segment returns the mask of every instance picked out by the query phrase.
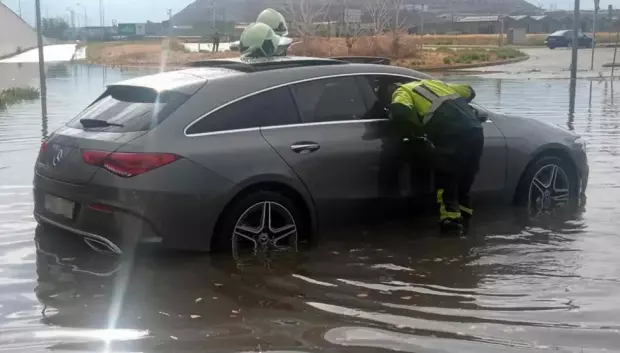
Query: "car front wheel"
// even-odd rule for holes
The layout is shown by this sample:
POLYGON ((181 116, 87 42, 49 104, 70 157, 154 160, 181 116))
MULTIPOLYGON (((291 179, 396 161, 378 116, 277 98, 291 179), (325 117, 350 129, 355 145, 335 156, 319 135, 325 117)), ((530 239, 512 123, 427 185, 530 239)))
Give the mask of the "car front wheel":
POLYGON ((578 204, 579 196, 578 178, 574 169, 570 163, 556 156, 545 156, 540 158, 528 167, 521 182, 518 192, 517 198, 518 204, 527 208, 530 214, 535 215, 552 213, 557 210, 573 207, 578 204))
POLYGON ((216 250, 229 252, 235 260, 240 261, 250 260, 257 257, 265 259, 282 252, 294 253, 298 251, 298 241, 305 228, 302 213, 293 201, 280 193, 272 191, 258 191, 242 198, 234 203, 225 216, 222 226, 216 236, 216 250))

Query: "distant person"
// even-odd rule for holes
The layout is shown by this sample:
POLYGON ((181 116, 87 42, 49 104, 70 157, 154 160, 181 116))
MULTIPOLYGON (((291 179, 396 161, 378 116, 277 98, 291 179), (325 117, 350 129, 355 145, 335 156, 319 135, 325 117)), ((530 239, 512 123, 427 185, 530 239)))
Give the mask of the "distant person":
POLYGON ((220 36, 220 35, 219 31, 216 30, 213 36, 213 52, 219 52, 220 36))

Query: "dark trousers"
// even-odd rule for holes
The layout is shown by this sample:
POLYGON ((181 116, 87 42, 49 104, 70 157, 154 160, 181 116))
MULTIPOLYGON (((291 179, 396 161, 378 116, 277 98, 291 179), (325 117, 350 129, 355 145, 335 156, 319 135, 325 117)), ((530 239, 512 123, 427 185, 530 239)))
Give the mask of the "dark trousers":
POLYGON ((435 178, 437 193, 437 199, 440 209, 440 221, 472 216, 473 210, 470 191, 479 170, 484 144, 484 137, 482 129, 472 129, 459 134, 438 137, 433 141, 436 147, 434 162, 435 178))

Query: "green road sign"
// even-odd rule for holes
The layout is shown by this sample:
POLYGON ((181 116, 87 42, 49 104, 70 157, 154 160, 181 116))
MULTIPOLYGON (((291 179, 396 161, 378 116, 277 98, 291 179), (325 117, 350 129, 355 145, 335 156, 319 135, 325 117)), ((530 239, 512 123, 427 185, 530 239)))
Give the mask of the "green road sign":
POLYGON ((136 24, 118 24, 118 27, 119 35, 136 35, 136 24))

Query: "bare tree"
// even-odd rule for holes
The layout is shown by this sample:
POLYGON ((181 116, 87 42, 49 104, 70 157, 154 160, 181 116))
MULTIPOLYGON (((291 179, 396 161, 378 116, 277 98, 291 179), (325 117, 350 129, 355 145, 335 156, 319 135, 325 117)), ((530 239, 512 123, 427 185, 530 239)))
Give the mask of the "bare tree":
POLYGON ((352 23, 348 21, 351 19, 346 18, 346 15, 351 9, 349 5, 349 0, 341 0, 342 11, 342 33, 344 36, 347 49, 350 55, 353 47, 358 40, 363 31, 361 24, 361 21, 352 23))
POLYGON ((286 6, 284 10, 290 20, 291 26, 296 35, 298 35, 304 40, 305 38, 315 36, 317 31, 317 22, 324 22, 328 19, 331 2, 330 0, 286 0, 286 6))
POLYGON ((371 19, 372 23, 370 24, 372 25, 371 30, 373 35, 378 35, 382 33, 389 28, 389 23, 391 19, 391 13, 389 3, 389 1, 383 0, 366 0, 364 5, 364 9, 371 19))
POLYGON ((399 54, 400 44, 400 40, 404 31, 408 29, 408 12, 404 6, 405 0, 386 0, 388 7, 389 12, 389 16, 388 27, 392 34, 392 53, 395 57, 399 54))

